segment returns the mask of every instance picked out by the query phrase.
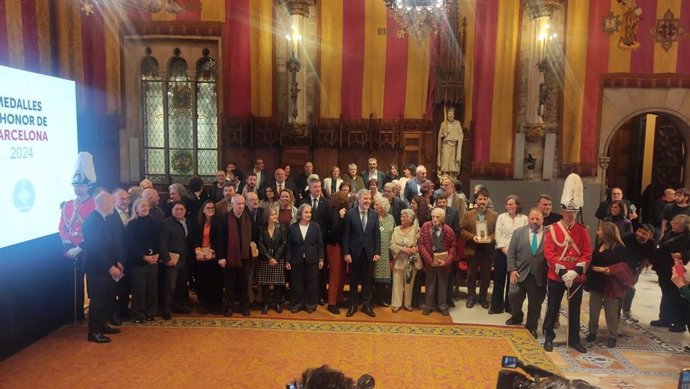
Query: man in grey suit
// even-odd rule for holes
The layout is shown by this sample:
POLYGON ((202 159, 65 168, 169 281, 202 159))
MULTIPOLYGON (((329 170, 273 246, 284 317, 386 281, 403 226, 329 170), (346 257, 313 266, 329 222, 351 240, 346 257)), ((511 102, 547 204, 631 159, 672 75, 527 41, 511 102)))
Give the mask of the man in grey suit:
POLYGON ((538 335, 536 331, 541 312, 541 307, 545 297, 546 289, 546 262, 544 256, 544 240, 543 213, 537 208, 532 208, 529 213, 528 220, 529 224, 515 230, 509 244, 507 256, 507 270, 510 275, 509 297, 511 309, 511 317, 506 321, 506 325, 521 325, 523 318, 522 306, 526 295, 528 299, 528 307, 527 320, 525 326, 536 339, 538 335))

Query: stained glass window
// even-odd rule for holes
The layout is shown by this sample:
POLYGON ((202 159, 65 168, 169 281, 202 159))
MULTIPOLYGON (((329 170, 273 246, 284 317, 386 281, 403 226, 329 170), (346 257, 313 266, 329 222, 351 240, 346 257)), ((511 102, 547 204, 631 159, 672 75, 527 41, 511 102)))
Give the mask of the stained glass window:
POLYGON ((218 101, 216 81, 217 66, 216 61, 209 57, 209 51, 204 48, 202 57, 196 61, 196 69, 192 74, 188 70, 188 64, 179 49, 175 49, 172 57, 168 60, 164 77, 160 75, 158 62, 151 54, 151 50, 147 48, 146 55, 143 59, 141 69, 143 122, 144 132, 144 174, 155 183, 187 182, 192 175, 198 175, 206 179, 214 179, 218 161, 218 101))

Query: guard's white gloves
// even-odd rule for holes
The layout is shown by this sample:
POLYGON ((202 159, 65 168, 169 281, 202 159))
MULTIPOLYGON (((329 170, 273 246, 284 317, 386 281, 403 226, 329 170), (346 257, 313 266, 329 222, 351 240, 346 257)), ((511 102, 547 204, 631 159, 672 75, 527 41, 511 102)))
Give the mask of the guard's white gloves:
POLYGON ((74 258, 78 256, 82 251, 83 250, 79 247, 74 247, 66 251, 66 253, 69 257, 74 258))
POLYGON ((570 288, 572 285, 574 280, 578 277, 578 273, 577 272, 573 270, 568 270, 562 277, 563 280, 567 288, 570 288))

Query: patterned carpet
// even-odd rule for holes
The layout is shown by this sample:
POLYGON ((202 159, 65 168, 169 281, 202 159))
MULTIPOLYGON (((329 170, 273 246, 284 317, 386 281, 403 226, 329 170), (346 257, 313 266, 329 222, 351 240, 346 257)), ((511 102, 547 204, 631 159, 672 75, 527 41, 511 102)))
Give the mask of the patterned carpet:
POLYGON ((473 325, 386 323, 271 319, 243 319, 208 317, 192 317, 166 321, 158 320, 145 325, 126 324, 121 334, 113 335, 113 342, 105 346, 86 342, 84 327, 64 327, 0 364, 0 388, 72 388, 76 387, 123 388, 135 387, 156 388, 282 388, 306 368, 329 364, 356 378, 367 372, 376 378, 376 388, 494 388, 502 355, 515 355, 525 362, 558 372, 556 366, 542 350, 539 344, 524 329, 473 325))

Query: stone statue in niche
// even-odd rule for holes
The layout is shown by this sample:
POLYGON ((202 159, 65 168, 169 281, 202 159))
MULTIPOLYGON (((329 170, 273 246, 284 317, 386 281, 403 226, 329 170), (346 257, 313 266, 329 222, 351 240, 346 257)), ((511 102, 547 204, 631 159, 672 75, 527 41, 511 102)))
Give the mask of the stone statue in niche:
POLYGON ((438 136, 438 153, 437 160, 438 170, 440 174, 446 174, 455 177, 460 173, 461 163, 461 158, 462 146, 464 138, 464 134, 460 122, 455 120, 455 112, 454 108, 449 108, 447 112, 447 116, 441 125, 438 136))

